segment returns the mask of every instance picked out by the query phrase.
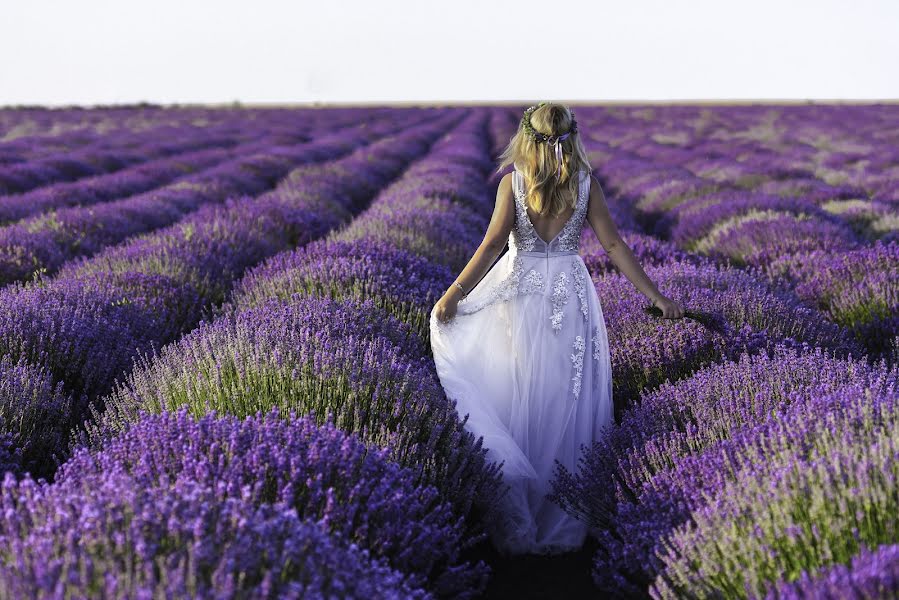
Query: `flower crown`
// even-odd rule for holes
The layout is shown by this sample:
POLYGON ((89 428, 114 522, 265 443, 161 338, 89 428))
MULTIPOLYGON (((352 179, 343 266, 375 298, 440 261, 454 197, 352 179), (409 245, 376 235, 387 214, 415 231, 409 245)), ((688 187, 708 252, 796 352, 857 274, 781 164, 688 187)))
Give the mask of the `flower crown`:
POLYGON ((571 125, 568 132, 558 135, 549 135, 538 132, 534 129, 530 121, 531 114, 538 108, 546 104, 546 102, 541 102, 536 105, 532 106, 525 110, 521 120, 521 127, 536 143, 547 142, 551 145, 555 145, 560 141, 564 140, 571 134, 577 132, 577 123, 573 111, 569 111, 571 116, 571 125))

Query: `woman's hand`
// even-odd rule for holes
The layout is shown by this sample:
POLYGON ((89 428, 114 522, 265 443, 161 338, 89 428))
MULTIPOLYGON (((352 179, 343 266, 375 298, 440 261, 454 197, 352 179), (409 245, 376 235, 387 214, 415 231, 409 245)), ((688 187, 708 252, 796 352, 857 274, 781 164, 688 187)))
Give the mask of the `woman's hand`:
POLYGON ((435 315, 438 320, 445 323, 452 319, 455 314, 457 309, 458 299, 453 296, 449 296, 446 294, 435 304, 434 309, 435 315))
POLYGON ((652 304, 662 311, 662 317, 665 318, 675 318, 673 319, 683 318, 686 309, 679 303, 663 295, 659 295, 652 304))

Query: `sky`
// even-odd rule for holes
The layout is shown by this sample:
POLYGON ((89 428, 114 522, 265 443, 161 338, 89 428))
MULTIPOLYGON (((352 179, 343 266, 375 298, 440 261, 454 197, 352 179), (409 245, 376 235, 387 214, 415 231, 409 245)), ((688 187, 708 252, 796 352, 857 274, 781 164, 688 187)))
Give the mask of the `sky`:
POLYGON ((361 103, 529 103, 533 101, 594 102, 725 100, 899 100, 899 0, 761 0, 734 2, 723 0, 648 0, 561 2, 465 0, 328 1, 224 0, 0 0, 0 105, 40 104, 53 106, 134 103, 361 103))

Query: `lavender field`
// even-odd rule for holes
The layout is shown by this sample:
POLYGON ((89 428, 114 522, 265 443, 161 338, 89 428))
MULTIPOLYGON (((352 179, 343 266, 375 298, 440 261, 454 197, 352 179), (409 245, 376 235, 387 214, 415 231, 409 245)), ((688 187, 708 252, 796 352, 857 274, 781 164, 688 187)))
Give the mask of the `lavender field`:
POLYGON ((583 454, 577 473, 558 468, 552 498, 591 525, 581 562, 554 558, 499 561, 484 533, 503 491, 499 465, 489 462, 442 389, 430 354, 428 313, 480 244, 492 213, 499 179, 495 161, 517 129, 524 106, 317 108, 25 108, 0 110, 0 474, 0 598, 540 598, 542 579, 571 598, 895 598, 899 589, 899 105, 571 105, 618 229, 661 291, 687 308, 685 319, 662 319, 611 262, 591 229, 583 230, 582 253, 603 306, 611 352, 616 425, 583 454))

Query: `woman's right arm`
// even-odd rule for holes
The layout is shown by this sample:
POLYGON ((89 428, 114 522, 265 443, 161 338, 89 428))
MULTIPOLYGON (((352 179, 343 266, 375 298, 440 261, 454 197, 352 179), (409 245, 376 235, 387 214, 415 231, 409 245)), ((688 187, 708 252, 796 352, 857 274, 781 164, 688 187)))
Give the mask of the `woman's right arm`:
MULTIPOLYGON (((467 264, 455 280, 465 288, 466 294, 479 282, 505 247, 514 222, 514 203, 511 185, 511 172, 502 178, 498 186, 496 200, 492 217, 482 241, 467 264)), ((434 308, 439 320, 449 320, 455 314, 456 306, 462 297, 462 291, 453 283, 438 301, 434 308)))

